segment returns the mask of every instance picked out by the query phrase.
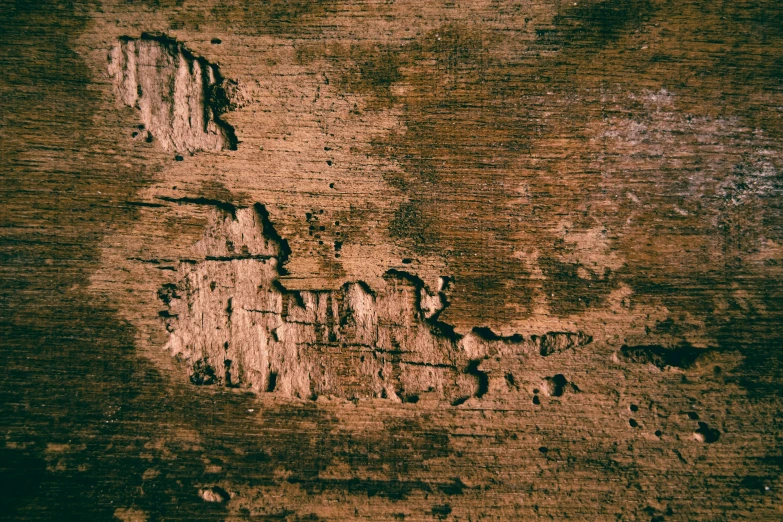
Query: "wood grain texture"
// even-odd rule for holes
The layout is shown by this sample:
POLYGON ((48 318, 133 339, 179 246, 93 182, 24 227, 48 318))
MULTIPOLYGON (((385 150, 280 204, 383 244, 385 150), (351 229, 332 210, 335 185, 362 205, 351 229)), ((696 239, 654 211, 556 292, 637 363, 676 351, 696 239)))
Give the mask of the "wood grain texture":
MULTIPOLYGON (((781 330, 783 306, 783 123, 783 6, 774 1, 549 0, 444 2, 402 1, 18 1, 0 1, 0 222, 0 320, 3 370, 0 374, 0 518, 24 520, 533 520, 772 520, 781 518, 781 330), (256 387, 234 387, 222 360, 213 379, 192 379, 198 357, 171 356, 172 314, 189 326, 218 317, 197 334, 206 344, 222 335, 227 303, 274 278, 280 295, 300 296, 304 316, 310 295, 338 296, 346 284, 360 282, 390 303, 381 315, 389 331, 429 331, 431 317, 452 330, 449 339, 481 338, 480 348, 455 341, 435 364, 463 379, 468 398, 440 393, 433 376, 396 373, 388 390, 351 381, 358 368, 338 340, 316 336, 304 376, 337 375, 316 393, 286 393, 262 379, 256 387), (168 43, 140 92, 124 100, 117 87, 131 84, 112 67, 111 52, 134 40, 168 43), (209 264, 253 258, 252 246, 273 239, 288 245, 273 277, 261 281, 209 264), (202 295, 217 280, 222 288, 199 307, 171 304, 174 289, 184 292, 188 265, 203 269, 202 295), (269 223, 252 233, 221 215, 261 205, 269 223), (398 291, 388 274, 404 274, 414 289, 398 291), (492 342, 526 349, 486 349, 492 342), (206 138, 230 130, 228 142, 206 138), (188 88, 175 86, 180 71, 188 88)), ((250 358, 262 353, 244 325, 226 335, 250 358)), ((328 319, 298 319, 285 308, 291 323, 333 327, 328 319)), ((406 359, 407 343, 394 356, 406 359)))

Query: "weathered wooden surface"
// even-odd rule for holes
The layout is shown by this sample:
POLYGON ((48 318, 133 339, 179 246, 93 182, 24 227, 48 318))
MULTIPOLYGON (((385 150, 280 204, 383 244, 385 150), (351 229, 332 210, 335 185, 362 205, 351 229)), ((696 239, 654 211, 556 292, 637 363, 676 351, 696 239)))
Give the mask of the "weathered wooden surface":
POLYGON ((769 520, 782 518, 781 355, 783 296, 783 123, 783 7, 777 2, 671 2, 659 0, 486 2, 272 2, 0 2, 1 327, 3 370, 0 374, 0 518, 18 519, 561 520, 769 520))

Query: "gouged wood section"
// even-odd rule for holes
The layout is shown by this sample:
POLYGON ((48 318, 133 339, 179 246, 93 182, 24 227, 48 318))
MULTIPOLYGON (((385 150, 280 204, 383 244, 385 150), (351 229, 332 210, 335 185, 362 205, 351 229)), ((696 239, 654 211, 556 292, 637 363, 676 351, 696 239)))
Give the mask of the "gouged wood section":
POLYGON ((219 119, 228 104, 222 79, 216 67, 201 58, 196 57, 180 44, 166 37, 143 34, 140 38, 121 37, 112 50, 109 61, 109 72, 113 78, 118 99, 126 105, 139 109, 143 123, 138 129, 143 132, 146 141, 159 140, 165 149, 191 153, 202 150, 236 149, 236 138, 232 127, 219 119))
MULTIPOLYGON (((416 402, 426 398, 458 405, 487 394, 490 375, 484 367, 492 358, 494 371, 517 364, 530 356, 541 356, 581 348, 593 340, 583 333, 551 332, 526 339, 520 334, 502 338, 486 328, 476 327, 464 337, 455 332, 453 327, 436 319, 447 305, 447 278, 441 278, 439 291, 433 293, 417 276, 393 270, 384 275, 387 283, 382 292, 375 292, 362 281, 345 283, 340 290, 289 291, 279 281, 288 257, 288 243, 276 233, 263 204, 239 209, 228 203, 191 199, 187 203, 206 204, 213 208, 203 236, 193 247, 193 257, 177 261, 179 280, 160 286, 158 297, 168 308, 160 313, 170 334, 166 349, 189 365, 192 384, 251 388, 257 392, 272 392, 288 397, 315 400, 320 396, 349 399, 385 398, 398 402, 416 402)), ((563 375, 555 380, 547 378, 546 395, 560 396, 565 386, 563 375)), ((504 372, 509 392, 520 392, 513 370, 504 372)))
POLYGON ((107 520, 780 520, 783 286, 783 215, 781 211, 783 6, 773 0, 722 2, 643 0, 417 1, 45 1, 0 4, 0 340, 0 518, 107 520), (364 331, 347 312, 363 312, 364 331))

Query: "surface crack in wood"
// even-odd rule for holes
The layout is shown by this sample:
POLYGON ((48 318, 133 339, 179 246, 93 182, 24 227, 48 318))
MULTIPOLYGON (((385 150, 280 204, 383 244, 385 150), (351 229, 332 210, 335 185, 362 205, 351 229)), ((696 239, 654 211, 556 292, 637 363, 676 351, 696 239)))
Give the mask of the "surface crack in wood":
MULTIPOLYGON (((373 290, 365 282, 350 282, 335 290, 290 291, 279 282, 290 250, 286 241, 277 234, 263 205, 244 207, 210 200, 182 198, 171 203, 207 206, 209 218, 202 239, 195 244, 193 258, 178 262, 178 281, 161 286, 157 296, 168 309, 160 314, 170 335, 168 346, 173 355, 188 362, 192 384, 251 388, 259 392, 271 392, 288 397, 314 399, 323 395, 349 399, 384 398, 413 404, 426 397, 459 405, 471 398, 481 398, 490 391, 490 379, 498 369, 484 363, 495 357, 543 357, 589 344, 593 338, 582 332, 550 332, 542 336, 500 335, 480 326, 463 336, 455 331, 454 327, 437 319, 448 303, 445 295, 450 279, 443 277, 434 292, 415 275, 393 269, 385 273, 385 288, 373 290)), ((499 376, 504 383, 509 379, 507 368, 499 376)))
POLYGON ((237 142, 233 127, 221 119, 220 115, 230 108, 225 82, 216 66, 190 52, 180 43, 169 37, 144 33, 139 38, 121 37, 112 50, 109 59, 109 72, 112 77, 118 99, 126 105, 140 109, 142 123, 139 127, 148 141, 158 140, 164 149, 184 153, 203 151, 236 150, 237 142))

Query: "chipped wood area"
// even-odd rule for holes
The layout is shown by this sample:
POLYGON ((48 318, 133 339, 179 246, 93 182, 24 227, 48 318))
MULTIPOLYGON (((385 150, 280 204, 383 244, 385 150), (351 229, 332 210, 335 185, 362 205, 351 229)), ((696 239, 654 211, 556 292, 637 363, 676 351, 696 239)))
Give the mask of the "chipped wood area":
POLYGON ((669 2, 654 0, 446 2, 235 1, 5 2, 0 10, 0 154, 2 199, 0 333, 5 361, 0 377, 0 510, 9 519, 230 520, 646 520, 777 519, 783 517, 781 423, 783 272, 783 75, 783 8, 776 2, 669 2))
MULTIPOLYGON (((162 285, 157 295, 168 308, 160 312, 170 336, 166 348, 187 364, 192 384, 250 388, 255 391, 313 400, 323 396, 352 400, 376 398, 415 403, 424 398, 460 405, 472 398, 482 398, 489 390, 490 375, 518 396, 522 389, 516 384, 527 371, 523 367, 530 356, 545 356, 587 345, 593 339, 583 333, 551 332, 525 339, 521 334, 501 338, 487 328, 475 327, 463 337, 452 326, 437 319, 446 307, 447 278, 441 278, 437 291, 430 291, 418 277, 392 269, 386 273, 384 292, 376 292, 361 281, 345 283, 340 290, 289 291, 279 283, 289 251, 287 242, 277 235, 262 204, 240 209, 223 203, 222 209, 212 209, 204 237, 194 245, 192 258, 176 261, 178 274, 175 282, 162 285)), ((509 395, 505 400, 516 401, 524 397, 509 395)))

